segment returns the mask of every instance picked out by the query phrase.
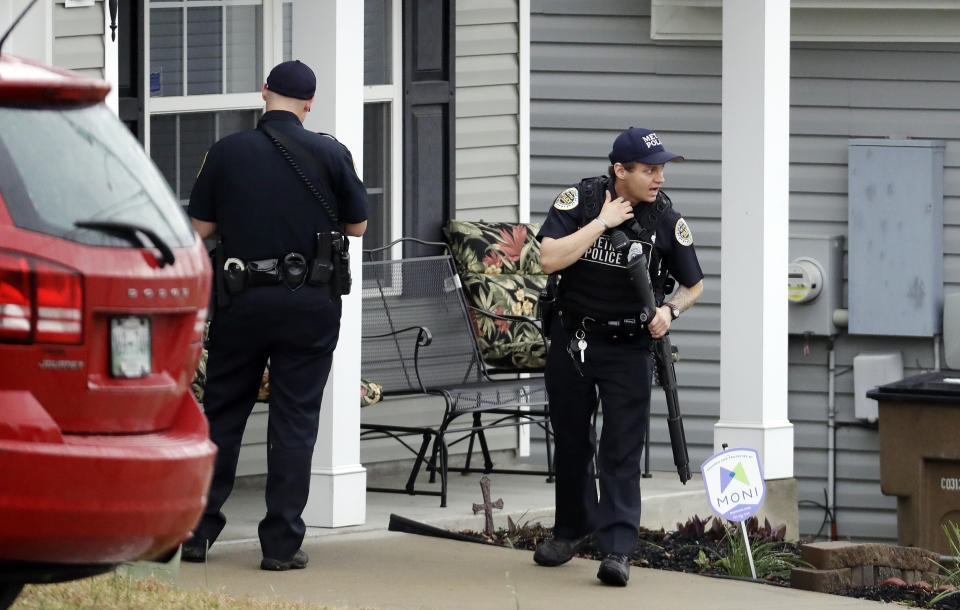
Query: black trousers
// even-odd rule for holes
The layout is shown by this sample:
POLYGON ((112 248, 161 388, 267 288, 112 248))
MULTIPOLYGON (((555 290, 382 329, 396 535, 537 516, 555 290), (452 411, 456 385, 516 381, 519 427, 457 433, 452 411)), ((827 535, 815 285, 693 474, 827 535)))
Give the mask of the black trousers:
POLYGON ((225 525, 226 519, 221 509, 233 489, 242 436, 256 399, 265 365, 270 362, 269 378, 270 386, 267 450, 266 514, 259 524, 259 536, 264 557, 287 560, 300 548, 305 532, 302 514, 308 497, 313 449, 317 437, 321 399, 338 339, 341 309, 340 298, 330 299, 328 287, 303 286, 293 293, 281 285, 253 288, 231 298, 231 305, 216 311, 211 327, 203 410, 209 422, 211 439, 218 447, 213 478, 204 514, 194 533, 194 543, 212 545, 225 525))
POLYGON ((653 361, 649 348, 649 335, 642 331, 639 338, 615 340, 597 333, 586 333, 585 362, 580 365, 583 375, 578 372, 567 350, 574 331, 566 330, 556 318, 551 329, 551 343, 545 376, 549 396, 551 421, 555 435, 556 503, 554 536, 573 539, 594 531, 601 552, 632 554, 637 543, 641 506, 640 476, 642 452, 650 401, 653 361), (599 497, 593 462, 597 433, 592 421, 599 403, 602 407, 603 421, 598 455, 599 481, 599 497))

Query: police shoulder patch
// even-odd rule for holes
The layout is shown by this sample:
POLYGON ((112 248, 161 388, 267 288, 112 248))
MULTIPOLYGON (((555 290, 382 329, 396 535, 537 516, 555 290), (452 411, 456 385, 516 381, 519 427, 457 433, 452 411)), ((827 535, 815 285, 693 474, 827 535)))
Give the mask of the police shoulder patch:
POLYGON ((677 220, 674 231, 675 238, 677 242, 684 246, 689 246, 693 244, 693 240, 691 230, 685 221, 682 217, 677 220))
POLYGON ((570 187, 558 195, 554 202, 553 207, 559 210, 568 211, 576 208, 579 202, 579 198, 578 189, 575 187, 570 187))

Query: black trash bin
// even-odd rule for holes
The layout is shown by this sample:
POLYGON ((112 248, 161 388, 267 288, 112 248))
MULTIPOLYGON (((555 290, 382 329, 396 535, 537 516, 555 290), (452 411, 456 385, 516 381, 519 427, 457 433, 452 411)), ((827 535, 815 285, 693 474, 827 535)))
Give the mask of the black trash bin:
POLYGON ((871 390, 866 396, 878 400, 881 479, 881 489, 884 494, 898 496, 898 544, 924 548, 945 554, 952 554, 941 526, 951 521, 960 525, 960 371, 941 371, 909 377, 871 390))

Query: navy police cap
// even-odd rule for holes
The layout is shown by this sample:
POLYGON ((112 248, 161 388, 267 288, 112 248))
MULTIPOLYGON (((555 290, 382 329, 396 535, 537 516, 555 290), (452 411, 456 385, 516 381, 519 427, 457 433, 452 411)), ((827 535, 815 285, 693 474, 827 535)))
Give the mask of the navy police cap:
POLYGON ((631 126, 617 137, 613 144, 612 150, 608 157, 611 163, 618 163, 637 162, 649 165, 655 165, 664 164, 673 160, 683 160, 682 156, 666 151, 656 133, 650 130, 631 126))
POLYGON ((270 71, 266 83, 267 89, 285 97, 307 100, 315 96, 316 84, 316 78, 312 69, 298 60, 282 62, 270 71))

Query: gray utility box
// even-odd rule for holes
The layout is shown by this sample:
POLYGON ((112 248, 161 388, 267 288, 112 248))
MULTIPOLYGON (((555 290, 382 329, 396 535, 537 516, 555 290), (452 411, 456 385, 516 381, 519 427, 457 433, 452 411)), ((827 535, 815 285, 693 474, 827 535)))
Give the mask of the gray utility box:
POLYGON ((928 337, 940 333, 943 298, 943 164, 945 145, 942 141, 920 140, 853 139, 848 141, 849 160, 848 165, 848 253, 849 333, 854 334, 928 337))
POLYGON ((842 236, 818 236, 794 235, 789 240, 789 255, 790 263, 788 271, 789 313, 788 329, 790 334, 810 334, 828 336, 837 334, 838 330, 833 321, 833 312, 842 307, 843 268, 842 264, 844 240, 842 236))

